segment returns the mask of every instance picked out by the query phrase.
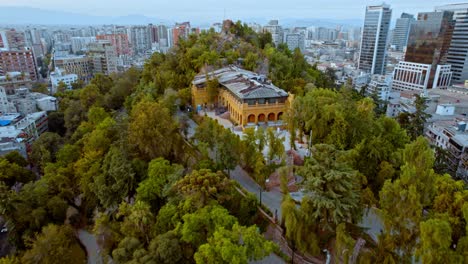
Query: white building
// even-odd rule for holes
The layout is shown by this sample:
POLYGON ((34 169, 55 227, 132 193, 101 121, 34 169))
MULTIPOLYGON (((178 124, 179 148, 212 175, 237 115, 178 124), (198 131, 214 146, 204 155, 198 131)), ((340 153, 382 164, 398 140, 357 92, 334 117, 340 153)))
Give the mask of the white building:
POLYGON ((15 94, 7 96, 10 107, 9 111, 5 113, 19 113, 23 115, 31 114, 35 113, 39 111, 56 111, 58 108, 57 100, 55 97, 46 95, 40 93, 30 92, 28 88, 20 88, 15 90, 15 94))
POLYGON ((373 94, 377 94, 380 100, 384 101, 388 101, 390 93, 392 80, 391 76, 377 75, 373 75, 371 80, 366 91, 366 94, 369 95, 373 94))
POLYGON ((303 52, 305 48, 305 42, 304 35, 297 33, 286 34, 286 43, 289 49, 289 50, 293 51, 297 48, 298 48, 303 52))
POLYGON ((50 78, 52 86, 52 92, 53 94, 57 92, 57 88, 62 81, 66 85, 68 89, 72 89, 72 84, 78 80, 78 75, 76 74, 64 74, 64 71, 57 67, 56 67, 54 72, 50 73, 50 78))
POLYGON ((452 175, 464 180, 468 183, 468 136, 466 120, 462 120, 458 118, 454 118, 453 120, 447 121, 439 121, 433 123, 427 127, 426 137, 432 144, 448 151, 450 171, 452 175))
POLYGON ((0 155, 4 155, 12 151, 17 151, 25 157, 27 156, 26 150, 38 137, 48 129, 47 116, 46 112, 36 112, 36 113, 25 115, 25 116, 18 113, 13 113, 0 115, 0 155))
POLYGON ((270 21, 269 21, 268 25, 264 26, 263 29, 264 32, 269 32, 272 36, 273 43, 277 46, 282 43, 283 43, 283 30, 281 26, 279 26, 279 24, 278 20, 272 20, 270 21))
POLYGON ((431 65, 427 64, 416 63, 403 61, 400 61, 393 71, 393 75, 392 90, 399 91, 411 90, 422 91, 426 91, 428 86, 430 75, 431 69, 431 65))
POLYGON ((446 89, 451 85, 452 76, 453 74, 451 65, 437 65, 437 68, 434 80, 433 87, 433 88, 446 89))
POLYGON ((83 52, 87 51, 88 47, 87 49, 88 44, 89 44, 96 41, 96 37, 72 37, 71 40, 71 48, 73 53, 83 52))
MULTIPOLYGON (((428 64, 415 63, 413 62, 400 61, 393 71, 393 79, 392 90, 399 91, 411 90, 416 91, 423 91, 427 96, 427 90, 429 83, 430 75, 432 66, 428 64)), ((437 65, 437 68, 434 80, 432 86, 433 89, 437 88, 442 89, 446 89, 450 86, 452 73, 450 65, 437 65)))
POLYGON ((0 115, 6 113, 16 112, 15 105, 8 101, 8 100, 4 87, 0 86, 0 115))

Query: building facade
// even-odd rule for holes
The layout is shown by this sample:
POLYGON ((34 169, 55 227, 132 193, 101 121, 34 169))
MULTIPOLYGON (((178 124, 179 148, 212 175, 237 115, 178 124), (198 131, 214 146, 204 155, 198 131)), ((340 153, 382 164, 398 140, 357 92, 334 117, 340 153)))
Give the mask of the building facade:
POLYGON ((4 76, 0 76, 0 86, 4 87, 5 90, 7 94, 13 94, 15 89, 22 87, 32 88, 32 81, 30 78, 28 73, 16 72, 7 72, 4 76))
POLYGON ((274 44, 276 47, 280 44, 283 43, 283 30, 282 28, 279 24, 278 20, 271 20, 267 25, 263 27, 263 31, 265 32, 269 32, 272 36, 272 40, 274 44))
POLYGON ((405 61, 431 65, 431 70, 429 79, 428 88, 432 88, 434 82, 437 65, 443 65, 447 64, 447 57, 454 26, 453 16, 453 12, 445 11, 441 12, 427 12, 419 13, 417 21, 414 22, 411 28, 407 48, 405 55, 405 61))
POLYGON ((136 54, 143 54, 147 51, 151 49, 151 44, 150 33, 147 26, 133 26, 129 28, 129 32, 128 37, 133 49, 133 53, 136 54))
POLYGON ((32 144, 40 135, 48 130, 48 120, 46 112, 37 112, 35 113, 26 115, 22 115, 18 113, 11 113, 0 115, 0 155, 4 155, 12 151, 17 151, 25 157, 30 150, 32 144))
POLYGON ((88 48, 88 44, 93 42, 96 41, 96 37, 72 37, 71 40, 71 49, 73 53, 86 52, 88 48))
POLYGON ((50 72, 50 79, 52 86, 52 93, 56 93, 58 91, 58 87, 60 83, 64 83, 67 87, 67 89, 72 89, 72 84, 78 81, 78 75, 76 74, 65 74, 63 70, 62 70, 58 67, 56 67, 54 72, 50 72))
POLYGON ((293 51, 297 48, 298 48, 303 52, 305 48, 305 40, 304 35, 297 33, 291 33, 286 35, 286 43, 288 47, 291 51, 293 51))
POLYGON ((392 81, 390 76, 378 75, 373 75, 367 89, 366 90, 366 95, 370 95, 375 94, 382 101, 387 101, 389 98, 390 91, 391 89, 391 85, 392 81))
POLYGON ((395 68, 393 73, 392 90, 399 91, 411 90, 422 91, 426 91, 428 87, 429 83, 429 79, 432 66, 428 64, 415 63, 411 62, 400 61, 395 68))
POLYGON ((63 74, 76 74, 80 80, 86 83, 92 79, 93 75, 92 67, 92 63, 89 57, 83 55, 69 56, 54 56, 54 66, 59 68, 63 70, 63 74))
POLYGON ((390 23, 392 12, 389 5, 382 4, 378 6, 367 6, 366 11, 361 42, 360 55, 358 63, 358 68, 361 70, 371 74, 377 74, 384 75, 386 66, 386 55, 387 45, 390 23))
POLYGON ((25 48, 26 46, 25 36, 23 32, 19 32, 13 29, 9 29, 11 30, 6 30, 0 31, 0 49, 7 50, 21 50, 25 48))
POLYGON ((219 108, 225 109, 229 114, 231 121, 244 128, 249 126, 262 125, 282 125, 282 116, 289 106, 292 99, 285 91, 275 86, 264 76, 232 66, 229 66, 212 72, 198 74, 192 83, 192 105, 198 109, 206 108, 209 105, 213 105, 219 108), (219 84, 215 97, 210 100, 210 95, 207 89, 207 81, 217 79, 219 84))
POLYGON ((451 175, 468 182, 468 134, 466 120, 454 120, 447 122, 436 122, 428 126, 425 136, 431 144, 446 150, 448 154, 449 166, 449 170, 451 175))
POLYGON ((436 11, 450 11, 454 12, 453 18, 455 22, 453 33, 450 46, 448 52, 447 59, 447 63, 451 65, 453 73, 452 81, 457 84, 463 84, 468 78, 468 2, 463 4, 455 4, 437 7, 436 6, 436 11))
POLYGON ((127 55, 131 56, 132 55, 132 51, 131 46, 129 42, 128 37, 126 34, 106 34, 104 35, 97 35, 96 38, 98 40, 105 40, 109 41, 114 48, 115 50, 116 56, 127 55))
POLYGON ((92 66, 93 74, 100 73, 107 75, 117 72, 117 57, 114 48, 109 41, 101 40, 96 42, 89 44, 89 48, 88 55, 90 57, 92 66))
POLYGON ((172 30, 172 38, 173 44, 171 45, 175 46, 178 44, 180 39, 184 39, 188 38, 189 34, 190 34, 191 30, 190 22, 185 22, 181 23, 176 23, 175 27, 172 30))
POLYGON ((392 46, 394 46, 396 51, 404 51, 407 45, 410 29, 412 24, 415 20, 414 15, 409 14, 405 13, 402 13, 401 17, 397 19, 395 28, 393 34, 392 42, 392 46))
POLYGON ((8 50, 0 51, 0 75, 6 75, 7 72, 23 72, 28 74, 30 79, 34 81, 38 80, 39 76, 37 69, 36 59, 32 50, 26 49, 20 50, 8 50))

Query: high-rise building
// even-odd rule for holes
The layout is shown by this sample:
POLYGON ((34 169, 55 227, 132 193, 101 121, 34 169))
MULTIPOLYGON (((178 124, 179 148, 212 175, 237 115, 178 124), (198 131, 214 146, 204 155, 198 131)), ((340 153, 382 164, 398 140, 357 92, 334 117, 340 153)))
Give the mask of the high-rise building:
POLYGON ((73 53, 77 53, 87 51, 87 48, 88 44, 94 42, 96 39, 96 37, 72 37, 71 40, 71 49, 73 53))
POLYGON ((158 31, 159 43, 161 47, 169 47, 169 39, 168 28, 164 25, 159 25, 158 27, 158 31))
POLYGON ((98 40, 105 40, 109 41, 114 48, 117 56, 126 55, 132 55, 132 51, 128 38, 129 37, 125 34, 107 34, 103 35, 97 35, 96 38, 98 40))
POLYGON ((109 75, 117 72, 117 57, 114 48, 109 41, 103 40, 102 40, 89 44, 89 48, 88 55, 91 59, 92 68, 94 74, 99 73, 106 74, 104 75, 109 75))
POLYGON ((26 45, 25 37, 23 32, 19 32, 13 29, 9 30, 6 30, 0 31, 0 49, 5 50, 24 49, 26 45))
POLYGON ((411 28, 404 61, 431 65, 428 86, 428 88, 433 88, 437 66, 447 64, 447 57, 453 30, 454 22, 452 18, 453 16, 453 12, 447 11, 441 12, 423 12, 418 14, 418 17, 411 28))
POLYGON ((453 76, 452 79, 453 83, 464 83, 468 78, 468 2, 463 4, 454 4, 436 7, 435 11, 450 11, 454 12, 453 20, 455 20, 455 24, 452 37, 450 46, 448 52, 447 63, 451 65, 451 68, 453 72, 453 76))
POLYGON ((293 51, 297 48, 298 48, 302 51, 304 51, 305 41, 304 35, 297 33, 286 34, 286 43, 288 47, 291 51, 293 51))
POLYGON ((178 44, 180 38, 181 39, 182 38, 183 39, 188 37, 191 31, 191 29, 190 22, 185 22, 181 23, 176 23, 175 27, 172 30, 172 36, 173 44, 174 46, 178 44))
POLYGON ((399 51, 404 51, 404 50, 407 45, 410 29, 410 28, 412 24, 415 20, 413 15, 405 13, 402 13, 401 17, 397 19, 395 28, 393 34, 392 44, 398 52, 399 51))
POLYGON ((143 54, 147 52, 149 50, 151 50, 151 46, 150 33, 148 30, 148 27, 144 26, 131 26, 133 27, 129 28, 129 32, 128 36, 131 44, 132 44, 134 54, 143 54))
POLYGON ((151 24, 149 24, 148 27, 149 32, 150 36, 150 40, 152 44, 155 43, 159 43, 159 31, 158 26, 151 24))
POLYGON ((383 4, 376 6, 367 6, 366 11, 361 42, 360 55, 358 63, 358 68, 361 70, 371 74, 385 74, 386 62, 386 55, 388 36, 392 11, 389 5, 383 4))
POLYGON ((8 72, 21 72, 29 74, 31 80, 34 81, 38 80, 39 77, 37 69, 36 60, 33 51, 29 49, 22 49, 20 50, 0 50, 0 75, 4 75, 8 72))
POLYGON ((276 46, 277 46, 282 43, 283 43, 283 30, 281 26, 279 24, 278 20, 271 20, 267 25, 263 27, 263 31, 265 32, 269 32, 272 36, 272 40, 275 45, 276 46))

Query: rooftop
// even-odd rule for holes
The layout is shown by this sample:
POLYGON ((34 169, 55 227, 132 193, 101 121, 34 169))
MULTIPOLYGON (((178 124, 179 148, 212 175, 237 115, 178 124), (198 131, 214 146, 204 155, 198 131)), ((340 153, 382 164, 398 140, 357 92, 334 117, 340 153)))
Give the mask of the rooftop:
POLYGON ((192 83, 198 87, 204 87, 208 79, 218 79, 219 83, 230 91, 240 99, 273 98, 282 97, 287 97, 288 95, 285 91, 272 84, 265 76, 257 74, 253 72, 241 69, 235 66, 229 66, 207 73, 202 73, 196 76, 195 77, 192 83))

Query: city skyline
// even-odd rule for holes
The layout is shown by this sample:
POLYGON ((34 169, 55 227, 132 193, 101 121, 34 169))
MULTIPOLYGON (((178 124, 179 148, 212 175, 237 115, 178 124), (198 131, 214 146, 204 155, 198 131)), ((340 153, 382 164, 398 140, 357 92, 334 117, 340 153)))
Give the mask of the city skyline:
MULTIPOLYGON (((13 2, 6 0, 0 0, 0 6, 37 8, 47 10, 71 13, 92 16, 114 16, 112 17, 137 15, 173 21, 190 20, 196 23, 203 23, 219 21, 224 18, 246 20, 289 19, 293 18, 300 19, 308 18, 313 19, 324 19, 329 18, 338 19, 362 19, 366 5, 379 5, 383 1, 369 1, 359 0, 350 5, 346 0, 317 0, 311 1, 299 0, 284 2, 269 2, 262 0, 253 2, 244 0, 236 1, 236 3, 225 2, 221 4, 213 0, 207 0, 199 1, 195 4, 190 1, 184 0, 176 2, 167 2, 155 3, 148 0, 138 0, 130 2, 121 0, 113 1, 107 0, 96 2, 89 0, 71 2, 55 0, 42 1, 34 0, 18 0, 13 2)), ((418 12, 433 11, 434 6, 459 3, 452 1, 439 0, 429 3, 418 0, 406 1, 400 0, 384 1, 392 7, 394 15, 393 21, 404 12, 416 15, 418 12)))

